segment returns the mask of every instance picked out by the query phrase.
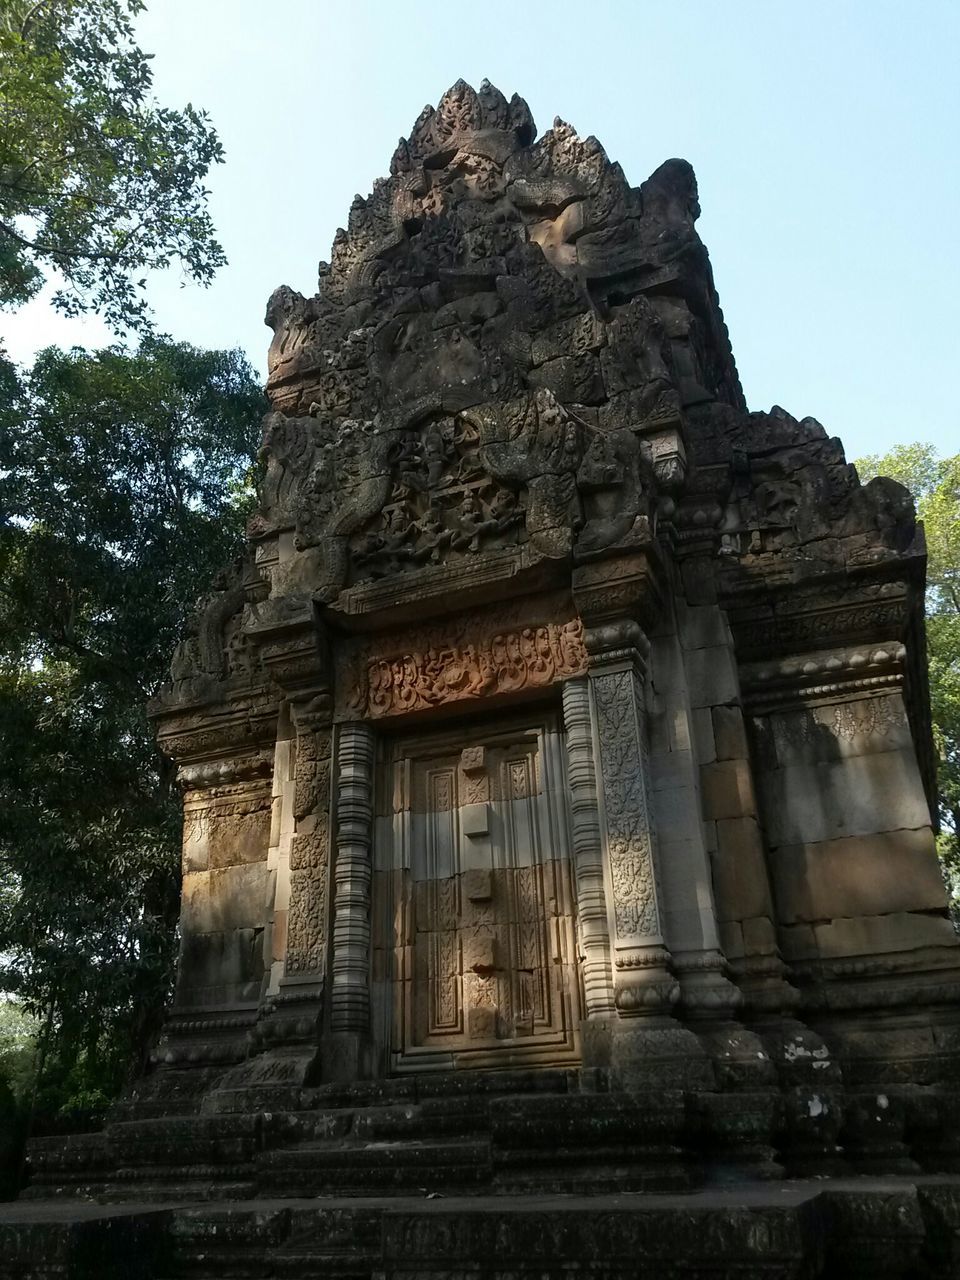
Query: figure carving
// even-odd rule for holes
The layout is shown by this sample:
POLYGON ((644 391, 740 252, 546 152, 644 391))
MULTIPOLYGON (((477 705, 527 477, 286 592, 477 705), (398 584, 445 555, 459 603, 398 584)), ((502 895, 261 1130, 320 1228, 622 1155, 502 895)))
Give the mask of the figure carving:
POLYGON ((350 670, 347 714, 374 719, 435 707, 451 701, 508 693, 545 686, 585 671, 587 659, 579 619, 562 624, 549 623, 498 632, 487 638, 446 645, 427 644, 422 650, 365 658, 350 670))

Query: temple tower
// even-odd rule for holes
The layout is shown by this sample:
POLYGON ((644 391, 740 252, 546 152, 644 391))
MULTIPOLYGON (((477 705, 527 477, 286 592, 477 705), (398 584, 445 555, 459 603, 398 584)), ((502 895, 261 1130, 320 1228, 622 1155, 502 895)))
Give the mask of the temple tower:
MULTIPOLYGON (((525 102, 460 82, 420 117, 368 199, 356 198, 311 299, 280 287, 267 304, 272 331, 261 492, 245 558, 202 604, 153 714, 185 787, 182 941, 176 996, 152 1072, 126 1104, 126 1118, 301 1114, 332 1099, 418 1098, 496 1089, 536 1095, 537 1079, 562 1084, 571 1149, 605 1169, 617 1124, 648 1162, 633 1184, 687 1185, 696 1157, 759 1171, 946 1168, 956 1153, 959 952, 934 851, 932 770, 923 637, 924 542, 907 492, 887 479, 865 485, 815 419, 747 411, 697 221, 699 205, 692 167, 671 159, 635 188, 597 142, 558 120, 539 140, 525 102)), ((309 1166, 272 1150, 253 1182, 288 1195, 309 1166)), ((513 1139, 493 1115, 491 1172, 513 1139)), ((260 1143, 282 1149, 307 1129, 293 1122, 260 1143)), ((505 1109, 529 1141, 530 1103, 505 1109)))

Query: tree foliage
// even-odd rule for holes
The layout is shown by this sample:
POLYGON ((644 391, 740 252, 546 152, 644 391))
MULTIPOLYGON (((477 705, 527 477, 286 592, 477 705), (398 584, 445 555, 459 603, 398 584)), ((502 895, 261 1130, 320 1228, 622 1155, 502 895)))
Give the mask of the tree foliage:
POLYGON ((52 268, 66 281, 54 303, 70 315, 95 309, 115 330, 148 328, 143 271, 179 261, 190 279, 206 284, 225 259, 213 233, 203 181, 211 165, 222 161, 222 147, 205 114, 189 105, 179 112, 160 106, 152 99, 150 59, 134 42, 132 20, 144 7, 142 0, 0 0, 0 305, 20 305, 43 285, 45 270, 52 268))
POLYGON ((147 338, 135 354, 118 347, 93 355, 49 349, 39 355, 30 374, 21 377, 9 363, 0 364, 0 724, 0 982, 50 1034, 42 1048, 49 1108, 70 1098, 87 1109, 114 1093, 149 1043, 169 987, 179 884, 179 804, 170 764, 158 752, 145 713, 198 596, 221 566, 236 554, 252 496, 250 472, 263 400, 253 373, 243 356, 147 338))
POLYGON ((941 459, 930 444, 898 446, 885 455, 867 457, 856 462, 862 481, 880 473, 894 478, 913 492, 925 531, 928 555, 927 580, 927 632, 932 716, 938 760, 938 780, 941 820, 940 851, 956 911, 960 911, 960 454, 941 459))

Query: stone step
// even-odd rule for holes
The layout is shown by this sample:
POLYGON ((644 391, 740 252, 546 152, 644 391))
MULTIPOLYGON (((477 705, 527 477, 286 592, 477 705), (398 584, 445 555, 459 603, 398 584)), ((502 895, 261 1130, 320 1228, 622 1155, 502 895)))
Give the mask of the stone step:
POLYGON ((685 1124, 685 1101, 682 1091, 661 1090, 654 1094, 575 1094, 562 1097, 504 1097, 490 1108, 490 1132, 497 1146, 508 1148, 553 1148, 568 1144, 582 1144, 584 1148, 621 1144, 634 1146, 645 1141, 655 1145, 668 1144, 682 1132, 685 1124))
POLYGON ((171 1164, 181 1166, 191 1163, 204 1164, 231 1164, 251 1159, 263 1144, 263 1117, 260 1113, 211 1116, 172 1117, 120 1122, 110 1125, 106 1132, 106 1138, 118 1164, 129 1167, 171 1164))
POLYGON ((258 1162, 258 1183, 261 1194, 283 1196, 295 1188, 298 1195, 347 1194, 405 1191, 441 1192, 453 1188, 465 1189, 487 1185, 492 1177, 489 1141, 453 1140, 424 1140, 418 1141, 312 1144, 266 1153, 258 1162))
POLYGON ((721 1280, 950 1280, 960 1274, 960 1178, 922 1177, 747 1184, 683 1195, 474 1195, 441 1197, 383 1195, 362 1199, 336 1198, 180 1206, 0 1205, 0 1280, 96 1280, 133 1276, 140 1280, 294 1280, 366 1280, 386 1276, 399 1280, 627 1280, 721 1280))

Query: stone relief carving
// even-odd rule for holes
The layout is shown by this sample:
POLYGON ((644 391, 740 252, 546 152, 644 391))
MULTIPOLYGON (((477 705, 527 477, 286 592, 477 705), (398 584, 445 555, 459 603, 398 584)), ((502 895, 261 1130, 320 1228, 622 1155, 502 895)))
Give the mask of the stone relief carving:
POLYGON ((327 905, 326 878, 311 868, 309 873, 304 872, 293 877, 287 923, 286 971, 287 975, 306 974, 322 974, 325 968, 326 938, 325 926, 327 905))
POLYGON ((285 973, 289 976, 304 974, 322 975, 326 967, 332 752, 331 736, 328 728, 312 729, 308 711, 300 711, 294 778, 293 816, 297 826, 290 847, 290 894, 287 922, 285 973))
POLYGON ((654 870, 652 821, 646 791, 647 766, 641 728, 636 719, 636 702, 643 697, 637 674, 629 670, 600 674, 592 680, 597 716, 608 852, 618 942, 659 937, 660 927, 654 870))
POLYGON ((411 648, 393 655, 363 659, 351 668, 346 715, 374 719, 421 710, 461 699, 473 699, 549 686, 556 681, 585 672, 587 660, 579 619, 562 624, 548 623, 500 631, 474 641, 452 642, 441 639, 422 648, 411 648))

